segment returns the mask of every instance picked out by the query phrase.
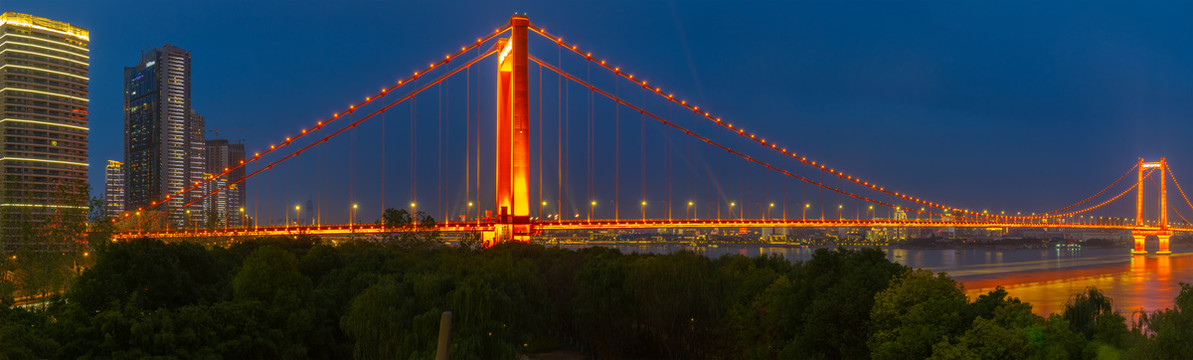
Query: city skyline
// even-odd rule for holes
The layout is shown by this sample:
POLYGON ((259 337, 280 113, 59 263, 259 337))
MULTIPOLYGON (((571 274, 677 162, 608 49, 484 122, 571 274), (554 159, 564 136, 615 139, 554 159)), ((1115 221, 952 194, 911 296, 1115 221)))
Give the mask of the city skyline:
MULTIPOLYGON (((632 11, 592 10, 607 15, 569 23, 558 11, 531 4, 527 10, 537 23, 566 37, 575 33, 588 46, 670 88, 693 91, 682 95, 820 159, 914 193, 975 207, 1008 208, 1014 204, 1046 207, 1094 190, 1123 171, 1135 158, 1168 156, 1177 175, 1191 174, 1181 154, 1193 153, 1193 146, 1179 142, 1179 134, 1189 131, 1190 69, 1180 66, 1191 56, 1186 26, 1175 20, 1173 5, 1123 9, 1117 4, 1064 16, 1057 7, 1019 7, 1022 13, 979 6, 949 6, 950 16, 942 16, 944 5, 842 6, 795 4, 786 15, 756 13, 763 6, 719 7, 644 6, 651 18, 671 18, 665 25, 636 22, 632 11), (791 17, 802 21, 763 21, 717 33, 691 25, 710 19, 714 10, 730 20, 749 14, 772 20, 791 17), (782 76, 759 76, 754 53, 792 61, 788 66, 773 69, 782 76), (924 24, 896 29, 895 35, 878 29, 910 13, 924 24), (991 10, 1006 12, 999 23, 957 20, 991 10), (747 36, 776 46, 745 51, 732 40, 747 36), (1108 19, 1096 25, 1067 31, 1065 23, 1080 21, 1082 16, 1108 19), (1001 198, 999 194, 967 192, 963 185, 1018 193, 1016 198, 1001 198), (656 32, 664 39, 634 39, 627 33, 656 32), (827 20, 807 19, 813 14, 831 14, 827 20), (1118 37, 1097 37, 1115 28, 1118 37), (936 34, 940 28, 954 29, 956 34, 936 34), (922 174, 942 172, 947 176, 925 178, 922 174)), ((474 9, 461 17, 477 24, 414 39, 415 28, 434 28, 429 24, 395 24, 401 36, 373 37, 366 29, 381 26, 380 18, 321 36, 344 40, 321 50, 392 57, 367 67, 350 56, 314 56, 309 60, 266 61, 277 69, 252 61, 281 50, 277 45, 230 39, 227 31, 203 41, 197 35, 274 9, 250 8, 243 13, 217 17, 208 9, 191 9, 212 24, 182 21, 157 35, 108 37, 126 50, 95 55, 93 70, 93 89, 91 183, 102 184, 102 161, 112 159, 112 114, 110 70, 102 67, 116 59, 126 64, 130 46, 153 47, 169 41, 194 52, 205 64, 205 79, 195 84, 196 107, 202 108, 213 124, 245 124, 246 151, 259 150, 279 134, 290 133, 410 71, 428 55, 450 50, 442 41, 461 41, 474 32, 498 25, 510 10, 474 9), (308 67, 306 81, 261 80, 308 67), (388 38, 411 40, 390 49, 370 48, 388 38), (325 66, 338 61, 356 65, 325 66)), ((248 28, 287 46, 308 33, 294 27, 284 34, 259 23, 248 28)), ((88 26, 69 18, 69 11, 27 4, 14 10, 88 26)), ((277 22, 293 22, 316 11, 308 5, 277 12, 277 22)), ((101 11, 86 9, 93 33, 125 26, 104 21, 101 11)), ((292 51, 320 53, 318 48, 296 46, 292 51)))

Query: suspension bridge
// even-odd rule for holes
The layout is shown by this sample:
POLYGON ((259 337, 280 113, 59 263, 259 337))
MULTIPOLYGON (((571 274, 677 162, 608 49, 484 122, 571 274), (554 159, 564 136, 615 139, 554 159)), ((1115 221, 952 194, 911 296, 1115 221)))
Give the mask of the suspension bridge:
POLYGON ((1038 212, 973 210, 898 191, 817 161, 722 118, 530 22, 525 15, 513 15, 508 23, 429 63, 427 67, 326 118, 296 129, 218 175, 123 215, 115 238, 224 238, 308 235, 382 235, 400 231, 377 221, 359 221, 362 206, 374 209, 401 208, 439 217, 428 229, 449 233, 480 233, 486 242, 527 241, 533 236, 559 231, 784 228, 988 228, 1089 229, 1129 231, 1135 242, 1133 254, 1146 254, 1143 241, 1151 235, 1159 240, 1159 254, 1169 254, 1169 239, 1174 233, 1193 231, 1193 227, 1167 199, 1167 182, 1173 182, 1188 209, 1193 207, 1164 158, 1153 161, 1138 160, 1124 174, 1096 193, 1052 210, 1038 212), (242 208, 217 214, 219 226, 202 226, 190 220, 191 206, 234 186, 248 186, 251 193, 242 208), (246 175, 237 181, 215 182, 242 167, 246 175), (195 199, 181 207, 169 207, 176 197, 195 199), (1182 221, 1169 222, 1170 211, 1182 221), (1132 209, 1134 217, 1119 217, 1132 209))

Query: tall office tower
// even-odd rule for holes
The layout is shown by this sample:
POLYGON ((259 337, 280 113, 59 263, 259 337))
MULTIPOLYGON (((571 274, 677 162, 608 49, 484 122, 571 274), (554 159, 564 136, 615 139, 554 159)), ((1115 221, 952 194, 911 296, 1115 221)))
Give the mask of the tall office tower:
MULTIPOLYGON (((219 217, 219 223, 234 226, 242 225, 245 191, 245 183, 238 181, 244 178, 245 172, 243 166, 230 172, 219 179, 230 185, 218 194, 219 198, 208 202, 209 209, 213 209, 219 217), (222 206, 218 203, 222 201, 222 206)), ((230 142, 224 139, 215 139, 206 141, 206 148, 207 172, 216 175, 224 173, 225 169, 231 169, 242 163, 245 157, 244 145, 230 142)))
POLYGON ((86 216, 86 190, 88 151, 89 31, 66 23, 24 14, 5 12, 0 17, 0 102, 0 171, 3 177, 0 181, 0 251, 11 250, 26 241, 48 245, 54 243, 68 243, 86 216))
MULTIPOLYGON (((190 89, 190 52, 166 43, 163 47, 146 51, 137 66, 125 68, 124 120, 125 140, 126 209, 130 211, 147 208, 171 195, 177 194, 204 179, 203 144, 203 118, 195 114, 191 108, 190 89)), ((200 195, 189 191, 185 196, 172 197, 165 205, 154 208, 153 213, 170 212, 169 225, 176 226, 199 224, 204 213, 202 203, 195 203, 188 209, 180 209, 200 195)))
POLYGON ((122 162, 109 160, 105 172, 104 204, 107 217, 114 219, 123 216, 125 207, 125 187, 125 176, 122 162))

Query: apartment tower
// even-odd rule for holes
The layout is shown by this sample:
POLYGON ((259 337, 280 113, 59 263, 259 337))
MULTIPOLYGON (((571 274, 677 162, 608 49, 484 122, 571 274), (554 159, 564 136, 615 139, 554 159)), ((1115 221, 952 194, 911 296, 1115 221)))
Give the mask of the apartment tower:
POLYGON ((49 246, 73 243, 70 238, 79 236, 86 216, 88 155, 89 31, 67 23, 24 14, 6 12, 0 15, 0 101, 0 172, 0 252, 14 250, 24 242, 49 246))

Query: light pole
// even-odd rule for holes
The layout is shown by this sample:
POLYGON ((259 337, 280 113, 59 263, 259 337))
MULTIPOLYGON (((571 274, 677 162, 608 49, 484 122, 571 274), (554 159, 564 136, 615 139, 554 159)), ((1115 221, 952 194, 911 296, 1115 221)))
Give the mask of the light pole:
POLYGON ((588 215, 588 221, 591 222, 595 206, 598 203, 594 200, 590 202, 590 211, 588 215))
POLYGON ((692 211, 690 216, 693 220, 697 217, 696 216, 694 212, 694 202, 692 201, 690 201, 687 203, 688 207, 688 211, 692 211))
POLYGON ((647 204, 647 203, 644 199, 641 203, 641 209, 642 219, 644 222, 646 218, 645 213, 645 208, 647 204))
POLYGON ((868 215, 868 220, 873 218, 873 205, 870 205, 868 208, 868 212, 867 217, 868 215))
POLYGON ((353 204, 352 206, 352 210, 350 216, 350 229, 354 230, 354 227, 356 212, 358 208, 358 204, 353 204))
POLYGON ((771 218, 771 209, 772 211, 775 205, 774 203, 770 203, 768 208, 767 211, 767 217, 768 219, 771 218))
POLYGON ((418 223, 418 219, 416 215, 416 203, 411 201, 410 206, 410 214, 412 221, 413 225, 418 223))
POLYGON ((187 215, 187 225, 191 225, 187 227, 189 228, 194 227, 191 219, 191 211, 192 210, 188 209, 185 211, 187 215))
POLYGON ((545 210, 545 206, 547 206, 547 201, 542 201, 540 206, 539 217, 541 220, 543 212, 545 210))
POLYGON ((300 209, 300 205, 296 205, 295 208, 296 213, 296 217, 295 222, 296 228, 301 225, 300 209))
POLYGON ((240 206, 239 210, 241 219, 241 223, 239 225, 242 229, 247 228, 246 223, 245 225, 246 220, 245 215, 245 208, 240 206))
POLYGON ((802 212, 801 218, 802 220, 806 220, 806 212, 810 207, 810 203, 806 203, 804 208, 802 212))
POLYGON ((838 219, 839 221, 843 219, 842 218, 843 204, 839 204, 838 207, 838 219))
POLYGON ((734 210, 736 204, 735 202, 731 202, 730 205, 729 217, 731 220, 733 210, 734 210))

